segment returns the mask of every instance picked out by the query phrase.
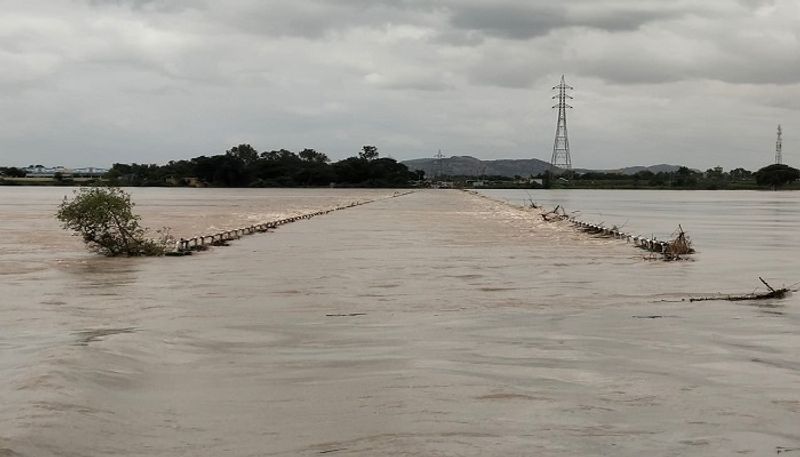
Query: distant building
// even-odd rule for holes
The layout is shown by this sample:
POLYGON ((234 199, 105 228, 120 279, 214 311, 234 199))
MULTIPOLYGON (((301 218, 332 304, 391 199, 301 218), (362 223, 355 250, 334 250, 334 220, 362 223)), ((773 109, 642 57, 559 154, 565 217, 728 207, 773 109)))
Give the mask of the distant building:
POLYGON ((56 174, 65 177, 100 177, 109 171, 109 169, 96 167, 85 167, 72 169, 61 166, 47 167, 40 165, 32 165, 23 169, 26 173, 28 177, 51 178, 56 176, 56 174))
POLYGON ((109 169, 97 167, 84 167, 72 169, 72 175, 75 177, 100 177, 107 173, 109 169))

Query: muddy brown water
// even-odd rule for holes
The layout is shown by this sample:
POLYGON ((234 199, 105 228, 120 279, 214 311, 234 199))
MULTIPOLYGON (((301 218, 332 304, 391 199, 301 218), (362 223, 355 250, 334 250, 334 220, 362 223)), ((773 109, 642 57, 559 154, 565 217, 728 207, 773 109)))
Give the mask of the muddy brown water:
MULTIPOLYGON (((564 455, 769 455, 800 448, 800 327, 797 298, 757 303, 679 302, 687 293, 716 292, 723 286, 750 291, 753 283, 732 277, 708 285, 702 258, 690 263, 647 262, 638 251, 615 240, 587 238, 564 225, 542 223, 535 213, 457 191, 423 191, 299 222, 187 258, 109 259, 95 257, 57 227, 51 215, 62 189, 0 189, 0 377, 0 456, 141 456, 450 455, 457 456, 564 455)), ((179 234, 215 227, 233 227, 278 216, 386 195, 387 191, 138 189, 133 194, 148 225, 172 225, 179 234)))

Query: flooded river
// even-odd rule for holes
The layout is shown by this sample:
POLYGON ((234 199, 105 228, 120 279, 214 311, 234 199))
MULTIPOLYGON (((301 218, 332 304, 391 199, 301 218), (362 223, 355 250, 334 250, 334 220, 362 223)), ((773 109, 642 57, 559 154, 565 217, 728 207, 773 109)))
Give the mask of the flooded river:
MULTIPOLYGON (((797 252, 798 197, 791 193, 684 193, 678 206, 687 212, 677 222, 669 211, 672 193, 605 194, 605 200, 574 194, 566 208, 610 212, 606 223, 627 222, 638 230, 671 231, 676 222, 684 223, 699 248, 694 262, 645 261, 641 252, 620 241, 587 237, 564 224, 546 224, 532 211, 458 191, 429 190, 332 213, 185 258, 107 259, 88 254, 77 240, 60 230, 51 216, 65 189, 0 187, 0 456, 216 456, 379 455, 516 456, 769 455, 800 450, 800 296, 761 302, 681 302, 687 295, 753 291, 760 275, 780 285, 800 281, 797 252), (713 198, 696 207, 691 200, 713 198)), ((379 190, 269 190, 135 189, 134 198, 147 226, 171 226, 177 235, 234 227, 393 193, 379 190)), ((493 198, 521 199, 517 194, 493 194, 493 198)))

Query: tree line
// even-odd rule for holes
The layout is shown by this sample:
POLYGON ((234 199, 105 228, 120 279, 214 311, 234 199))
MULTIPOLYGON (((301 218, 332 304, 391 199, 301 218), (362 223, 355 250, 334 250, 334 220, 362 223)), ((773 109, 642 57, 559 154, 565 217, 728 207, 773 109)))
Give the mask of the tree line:
MULTIPOLYGON (((800 179, 800 171, 787 165, 781 164, 774 164, 762 168, 754 172, 739 167, 726 172, 722 167, 714 167, 703 172, 685 167, 681 167, 671 172, 660 172, 656 173, 646 170, 630 175, 625 175, 618 173, 596 172, 589 172, 568 176, 569 180, 574 186, 603 188, 618 188, 622 187, 639 188, 713 189, 781 188, 800 179)), ((542 175, 545 181, 545 187, 560 185, 556 176, 542 175)))
POLYGON ((380 157, 377 147, 367 144, 357 155, 332 163, 326 154, 312 149, 304 149, 298 153, 284 149, 259 152, 249 144, 240 144, 219 155, 197 157, 187 160, 171 161, 164 165, 148 164, 127 164, 115 163, 104 178, 111 184, 117 186, 202 186, 225 187, 314 187, 334 185, 352 187, 407 187, 411 181, 422 179, 424 175, 419 172, 412 172, 404 165, 391 158, 380 157))
MULTIPOLYGON (((390 158, 381 158, 376 146, 367 145, 355 156, 333 163, 325 154, 312 149, 304 149, 298 153, 284 149, 259 152, 248 144, 240 144, 219 155, 197 157, 187 160, 171 161, 164 165, 148 164, 115 164, 102 180, 113 186, 203 186, 226 187, 316 187, 332 185, 346 187, 403 187, 424 179, 424 171, 411 171, 404 165, 390 158)), ((725 171, 720 167, 711 168, 703 172, 685 167, 669 172, 640 171, 632 175, 626 175, 616 172, 592 172, 551 175, 548 171, 540 175, 544 187, 593 188, 719 189, 799 188, 800 171, 787 165, 776 164, 764 167, 755 172, 741 168, 725 171)), ((539 187, 529 179, 516 176, 513 182, 503 176, 441 176, 436 179, 453 181, 456 185, 469 187, 469 181, 490 181, 492 187, 539 187)), ((0 167, 0 184, 20 184, 12 179, 25 177, 25 170, 13 167, 0 167)), ((57 175, 53 183, 68 185, 73 181, 57 175)))
POLYGON ((8 177, 17 178, 21 178, 26 176, 28 174, 23 170, 16 167, 0 167, 0 177, 4 176, 8 177))

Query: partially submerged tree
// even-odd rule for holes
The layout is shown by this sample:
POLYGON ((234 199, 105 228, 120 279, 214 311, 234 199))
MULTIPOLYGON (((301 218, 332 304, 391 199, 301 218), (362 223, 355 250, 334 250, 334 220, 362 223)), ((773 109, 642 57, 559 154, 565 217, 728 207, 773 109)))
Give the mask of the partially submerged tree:
POLYGON ((107 256, 155 256, 165 254, 168 242, 168 236, 163 236, 161 240, 154 240, 147 237, 147 230, 140 225, 140 216, 133 213, 133 204, 129 194, 117 187, 92 187, 75 190, 72 199, 65 197, 56 214, 56 218, 62 222, 62 227, 80 236, 90 249, 107 256))

